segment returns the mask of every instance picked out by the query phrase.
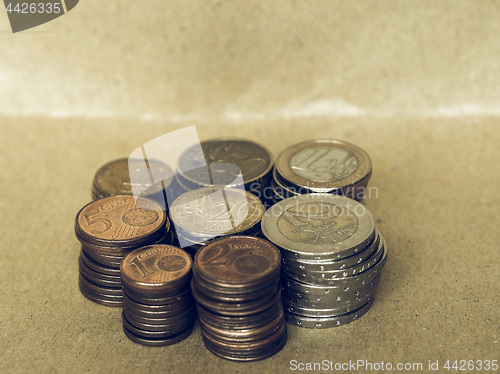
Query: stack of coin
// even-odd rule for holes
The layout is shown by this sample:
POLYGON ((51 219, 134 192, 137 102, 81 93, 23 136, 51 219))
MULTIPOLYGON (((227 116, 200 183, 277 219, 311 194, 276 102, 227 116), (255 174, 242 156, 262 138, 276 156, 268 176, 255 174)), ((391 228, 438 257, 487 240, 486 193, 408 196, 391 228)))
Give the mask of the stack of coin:
POLYGON ((278 352, 286 343, 287 331, 283 313, 279 280, 281 256, 279 250, 273 245, 264 239, 246 236, 231 236, 218 239, 204 246, 195 257, 193 269, 192 291, 197 304, 201 328, 205 345, 214 354, 230 360, 243 361, 251 361, 266 358, 278 352))
POLYGON ((271 183, 275 202, 301 194, 312 193, 330 193, 349 197, 361 201, 366 193, 366 188, 372 172, 371 162, 367 153, 357 146, 337 140, 310 140, 292 146, 286 149, 279 155, 273 173, 273 179, 271 183))
POLYGON ((173 176, 173 172, 170 167, 161 162, 153 160, 148 160, 147 162, 143 159, 139 160, 131 159, 119 159, 110 162, 99 168, 94 177, 91 189, 91 196, 94 201, 106 197, 118 195, 133 195, 134 190, 141 191, 140 196, 152 199, 160 203, 162 207, 166 206, 165 201, 165 191, 172 187, 173 176), (150 179, 153 174, 157 181, 154 182, 150 179))
POLYGON ((121 264, 121 274, 123 283, 124 307, 122 314, 123 329, 128 338, 140 344, 152 346, 162 346, 176 343, 186 338, 192 332, 196 317, 196 309, 190 288, 192 261, 191 256, 182 249, 169 245, 151 245, 137 249, 126 256, 121 264))
POLYGON ((283 200, 272 206, 264 215, 261 226, 264 236, 280 248, 282 255, 282 274, 284 310, 288 322, 299 326, 311 328, 324 328, 342 325, 358 318, 368 311, 372 303, 381 272, 387 258, 387 249, 386 242, 376 227, 372 213, 362 204, 352 199, 332 194, 305 194, 283 200))
POLYGON ((229 235, 257 235, 260 231, 260 222, 265 210, 264 206, 256 196, 242 189, 237 188, 211 187, 204 187, 184 193, 176 199, 170 207, 170 218, 175 227, 178 243, 194 256, 201 246, 214 238, 229 235))
POLYGON ((145 245, 156 243, 168 243, 172 241, 172 234, 169 228, 170 224, 165 211, 155 201, 145 198, 140 198, 136 201, 132 195, 118 195, 97 200, 86 205, 77 213, 75 221, 75 231, 77 239, 81 242, 81 249, 79 261, 79 284, 82 294, 94 302, 109 306, 122 306, 123 301, 122 284, 120 274, 120 264, 123 258, 130 252, 145 245))
POLYGON ((222 185, 228 187, 241 187, 256 195, 265 203, 264 190, 271 180, 273 161, 271 154, 266 148, 252 141, 234 138, 218 138, 201 142, 202 153, 198 151, 199 147, 195 146, 190 148, 181 155, 178 162, 178 172, 176 176, 176 186, 180 193, 203 187, 209 187, 215 185, 222 185))

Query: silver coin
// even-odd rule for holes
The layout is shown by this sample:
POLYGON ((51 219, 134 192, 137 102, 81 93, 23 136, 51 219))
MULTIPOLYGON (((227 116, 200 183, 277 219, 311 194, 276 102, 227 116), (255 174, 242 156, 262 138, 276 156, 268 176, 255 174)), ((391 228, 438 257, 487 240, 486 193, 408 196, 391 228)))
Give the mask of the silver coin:
POLYGON ((372 294, 368 297, 359 297, 353 300, 349 300, 345 303, 340 304, 336 305, 332 305, 332 308, 320 308, 306 307, 293 304, 288 302, 284 300, 283 302, 284 312, 291 313, 305 317, 333 317, 345 314, 355 310, 361 307, 367 303, 373 296, 372 294))
POLYGON ((319 285, 323 284, 327 285, 332 284, 331 282, 341 278, 345 278, 355 276, 368 270, 377 264, 385 251, 383 250, 385 243, 383 237, 379 244, 377 251, 364 261, 356 265, 344 269, 336 270, 326 270, 322 271, 312 270, 307 267, 303 269, 294 268, 284 265, 281 270, 288 274, 292 273, 302 281, 306 283, 311 283, 319 285))
POLYGON ((378 262, 368 269, 355 275, 330 279, 323 279, 313 278, 305 273, 298 274, 288 271, 284 272, 288 277, 307 285, 311 285, 328 287, 333 286, 348 286, 353 287, 357 284, 363 285, 372 280, 375 276, 379 274, 387 260, 387 250, 383 239, 383 252, 378 262))
POLYGON ((283 289, 283 300, 301 307, 323 309, 327 309, 332 308, 336 305, 347 305, 354 300, 354 301, 360 298, 370 298, 375 292, 380 280, 380 274, 370 282, 358 289, 352 289, 348 288, 344 289, 334 289, 335 292, 323 295, 299 292, 290 288, 283 289))
POLYGON ((319 329, 330 328, 340 326, 354 321, 358 319, 362 316, 367 313, 373 303, 373 298, 364 305, 358 309, 348 313, 341 315, 333 317, 307 317, 301 316, 291 313, 286 312, 285 315, 286 320, 289 324, 304 328, 319 329))
POLYGON ((372 256, 379 248, 379 245, 381 240, 381 236, 378 230, 376 230, 376 235, 373 241, 363 250, 357 254, 340 260, 326 261, 300 260, 288 258, 284 256, 282 258, 283 266, 292 268, 294 272, 303 271, 314 271, 318 272, 336 270, 343 270, 362 263, 372 256))
POLYGON ((261 224, 262 231, 266 238, 281 248, 284 256, 293 259, 299 259, 323 261, 341 259, 354 255, 362 251, 373 239, 375 235, 375 221, 371 212, 362 204, 352 199, 330 194, 308 194, 297 196, 280 201, 267 210, 263 216, 261 224))
POLYGON ((371 174, 371 162, 367 153, 355 145, 335 140, 323 139, 325 140, 312 140, 294 145, 284 150, 279 156, 276 163, 276 170, 281 177, 290 184, 301 187, 305 187, 315 192, 326 193, 333 192, 341 188, 354 185, 371 174))

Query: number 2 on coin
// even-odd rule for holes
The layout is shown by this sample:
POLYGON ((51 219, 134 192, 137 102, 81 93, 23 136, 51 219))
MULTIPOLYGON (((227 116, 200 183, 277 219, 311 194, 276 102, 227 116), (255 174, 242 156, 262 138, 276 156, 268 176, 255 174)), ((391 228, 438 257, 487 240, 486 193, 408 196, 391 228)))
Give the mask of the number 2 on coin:
POLYGON ((229 246, 225 244, 221 244, 214 246, 210 251, 210 252, 214 251, 218 251, 218 253, 212 258, 206 262, 207 265, 222 266, 227 264, 228 263, 228 259, 226 259, 222 261, 220 261, 230 250, 229 246))

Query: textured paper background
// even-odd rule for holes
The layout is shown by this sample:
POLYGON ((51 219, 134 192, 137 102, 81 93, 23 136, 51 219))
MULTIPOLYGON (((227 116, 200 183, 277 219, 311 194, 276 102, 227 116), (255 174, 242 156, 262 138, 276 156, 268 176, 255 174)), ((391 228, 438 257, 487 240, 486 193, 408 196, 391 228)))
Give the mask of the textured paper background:
POLYGON ((63 17, 25 33, 11 34, 5 13, 0 13, 0 238, 0 338, 0 372, 6 373, 22 371, 61 372, 206 372, 288 373, 291 359, 301 362, 367 360, 374 362, 421 362, 463 359, 499 359, 499 216, 500 96, 499 47, 500 9, 498 2, 453 1, 305 2, 148 1, 133 5, 125 1, 102 2, 87 0, 63 17), (308 330, 290 327, 288 344, 280 353, 265 361, 241 364, 218 359, 204 348, 198 326, 188 340, 167 348, 146 348, 131 342, 121 333, 120 310, 95 305, 79 294, 77 282, 78 243, 73 234, 73 218, 80 207, 90 200, 90 183, 97 167, 110 160, 127 155, 142 143, 170 131, 196 123, 201 139, 218 136, 240 136, 259 141, 277 154, 289 145, 310 138, 336 138, 354 143, 367 150, 375 166, 370 184, 377 187, 380 195, 367 201, 389 246, 389 257, 373 307, 366 316, 347 326, 326 330, 308 330))

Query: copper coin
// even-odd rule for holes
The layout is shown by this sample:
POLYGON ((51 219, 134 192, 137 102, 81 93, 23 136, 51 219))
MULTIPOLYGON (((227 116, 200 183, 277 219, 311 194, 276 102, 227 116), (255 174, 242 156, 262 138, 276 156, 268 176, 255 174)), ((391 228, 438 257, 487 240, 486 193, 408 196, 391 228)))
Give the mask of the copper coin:
POLYGON ((175 295, 169 297, 159 298, 151 298, 139 297, 138 295, 132 294, 124 287, 123 291, 129 299, 147 307, 149 306, 152 308, 158 307, 162 307, 166 305, 180 301, 185 298, 192 297, 189 285, 185 290, 175 295))
POLYGON ((86 266, 80 258, 79 261, 79 270, 82 276, 84 276, 86 279, 95 284, 103 287, 120 288, 122 285, 120 277, 111 276, 94 272, 94 271, 86 266))
POLYGON ((286 332, 286 325, 283 320, 278 329, 274 330, 270 335, 262 337, 263 338, 255 341, 245 342, 247 341, 239 342, 230 342, 219 340, 218 338, 202 328, 202 332, 204 337, 214 346, 219 348, 228 350, 232 351, 236 353, 241 352, 245 352, 255 350, 263 350, 271 346, 281 339, 286 332))
POLYGON ((194 284, 192 284, 192 292, 197 302, 206 308, 219 314, 229 316, 242 316, 255 314, 267 309, 273 304, 279 301, 281 297, 281 289, 279 288, 273 293, 267 296, 257 300, 253 300, 249 302, 239 302, 237 303, 223 302, 207 298, 202 294, 198 292, 194 284))
POLYGON ((167 302, 152 304, 146 304, 142 302, 139 302, 133 299, 127 294, 127 290, 125 288, 124 293, 124 299, 128 306, 133 309, 146 313, 157 313, 168 312, 173 311, 177 309, 192 305, 194 303, 194 299, 191 293, 191 289, 188 289, 181 294, 175 297, 169 298, 167 302))
POLYGON ((93 302, 106 306, 115 307, 123 307, 123 298, 119 296, 104 295, 96 293, 80 281, 79 282, 79 287, 80 291, 85 297, 93 302))
POLYGON ((118 256, 106 255, 100 254, 88 249, 85 245, 82 245, 81 248, 85 253, 86 256, 95 262, 104 266, 115 269, 119 271, 120 266, 123 256, 118 256))
POLYGON ((159 161, 153 160, 148 160, 148 164, 142 159, 120 159, 110 162, 99 168, 94 177, 92 188, 92 194, 101 197, 105 197, 117 195, 133 195, 133 185, 137 192, 138 186, 145 191, 140 195, 144 197, 150 197, 161 194, 164 188, 168 189, 170 187, 173 175, 172 169, 167 165, 159 161), (154 170, 155 178, 163 182, 152 183, 150 175, 150 170, 154 170))
POLYGON ((80 253, 80 257, 82 260, 88 267, 96 272, 103 274, 120 277, 120 272, 119 268, 115 268, 104 265, 99 263, 86 254, 86 252, 82 249, 80 253))
POLYGON ((192 242, 196 242, 196 238, 204 242, 218 236, 240 233, 251 230, 257 226, 260 221, 265 210, 260 200, 254 195, 244 190, 235 188, 219 188, 206 187, 187 192, 177 198, 170 207, 170 216, 178 232, 192 242))
POLYGON ((185 151, 179 160, 179 170, 191 170, 186 172, 182 172, 177 175, 181 181, 191 189, 198 187, 214 185, 223 185, 230 186, 239 185, 234 181, 240 174, 244 184, 248 186, 254 185, 254 189, 265 183, 269 177, 270 171, 273 165, 272 157, 269 151, 261 145, 249 140, 233 138, 219 138, 201 142, 202 153, 198 151, 198 147, 193 147, 185 151), (208 165, 200 169, 199 165, 208 165))
POLYGON ((124 310, 129 318, 141 323, 155 325, 163 325, 179 323, 183 321, 191 320, 196 318, 196 309, 194 306, 186 309, 181 313, 163 318, 147 318, 142 315, 134 314, 131 310, 126 308, 124 303, 124 310))
POLYGON ((278 274, 280 269, 281 257, 279 250, 272 244, 264 239, 246 236, 231 236, 215 240, 201 249, 196 255, 194 262, 194 268, 199 275, 203 276, 204 280, 221 287, 228 287, 249 286, 258 285, 267 282, 278 274))
POLYGON ((161 339, 151 339, 138 336, 129 331, 124 324, 123 329, 125 334, 128 338, 136 343, 147 346, 151 346, 155 347, 166 346, 170 345, 175 344, 187 338, 192 332, 194 327, 194 323, 193 325, 189 327, 184 331, 176 335, 167 338, 161 339))
POLYGON ((237 352, 230 350, 225 350, 219 347, 212 345, 209 340, 204 337, 204 343, 206 347, 209 351, 215 355, 228 360, 244 362, 255 361, 267 358, 279 352, 285 345, 287 341, 287 335, 286 330, 282 337, 278 340, 270 347, 267 346, 260 350, 256 350, 244 352, 237 352))
POLYGON ((122 311, 122 319, 124 327, 129 331, 138 336, 150 339, 165 339, 170 337, 175 336, 181 333, 191 326, 189 324, 168 330, 160 331, 149 331, 140 329, 131 324, 126 315, 122 311))
POLYGON ((141 330, 146 331, 154 332, 177 331, 181 331, 187 328, 191 324, 195 321, 196 314, 192 314, 186 315, 186 317, 182 319, 175 319, 171 320, 167 319, 163 320, 155 320, 151 323, 137 319, 136 319, 134 315, 128 313, 124 308, 123 313, 127 319, 127 322, 134 327, 141 330))
POLYGON ((240 317, 234 316, 224 316, 213 312, 199 304, 197 305, 197 309, 200 320, 202 320, 206 323, 216 327, 228 329, 252 329, 260 326, 267 321, 279 315, 283 310, 281 303, 280 302, 272 305, 267 309, 255 314, 240 317))
POLYGON ((235 302, 250 301, 262 298, 274 292, 279 282, 279 276, 271 282, 263 287, 251 292, 247 293, 224 293, 220 292, 218 288, 213 287, 209 284, 204 282, 199 279, 195 280, 197 289, 204 295, 210 298, 221 301, 226 302, 235 302))
POLYGON ((292 146, 284 150, 278 157, 276 164, 276 170, 283 179, 293 185, 307 188, 314 192, 328 192, 353 185, 372 174, 371 160, 366 152, 353 144, 336 140, 324 139, 306 141, 292 146))
POLYGON ((157 236, 160 231, 164 231, 166 223, 167 217, 165 212, 160 205, 152 200, 144 198, 138 198, 137 204, 133 196, 123 195, 117 195, 92 202, 83 207, 78 213, 75 220, 75 231, 79 240, 83 242, 82 245, 86 242, 100 246, 113 247, 128 246, 137 245, 157 236))
POLYGON ((79 275, 79 280, 83 285, 94 293, 96 294, 110 296, 117 296, 122 297, 123 295, 122 288, 112 287, 108 287, 100 286, 96 284, 85 278, 83 274, 81 272, 79 275))
POLYGON ((245 328, 243 329, 230 329, 217 327, 209 323, 205 323, 203 319, 200 319, 200 325, 203 331, 209 333, 221 341, 242 343, 247 342, 259 341, 263 338, 272 334, 284 324, 284 315, 281 311, 275 318, 268 320, 263 324, 250 329, 245 328))
POLYGON ((133 315, 141 316, 145 318, 156 319, 164 319, 176 316, 183 313, 189 309, 193 309, 194 305, 194 300, 189 303, 178 303, 175 305, 170 304, 162 307, 162 309, 152 311, 151 309, 145 309, 137 308, 135 304, 126 297, 124 297, 124 306, 128 312, 135 314, 133 315))
POLYGON ((141 294, 146 297, 166 297, 175 295, 185 288, 189 281, 191 276, 192 260, 190 255, 180 248, 168 245, 153 245, 140 248, 128 254, 121 263, 121 274, 125 289, 136 294, 141 294))

